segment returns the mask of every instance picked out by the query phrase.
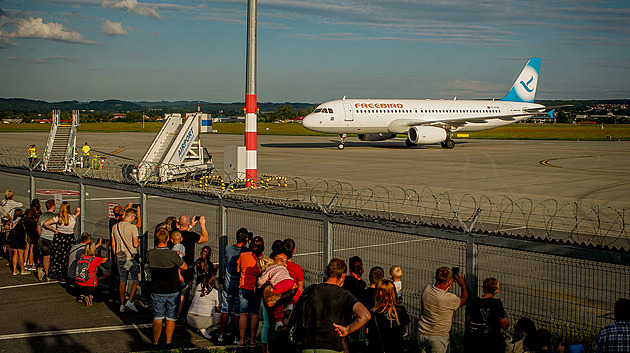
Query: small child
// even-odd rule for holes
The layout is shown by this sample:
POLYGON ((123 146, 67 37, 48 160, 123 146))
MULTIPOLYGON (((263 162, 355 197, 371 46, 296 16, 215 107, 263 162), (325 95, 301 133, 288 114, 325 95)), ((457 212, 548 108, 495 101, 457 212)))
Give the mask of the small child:
POLYGON ((83 254, 77 263, 76 272, 76 282, 80 289, 81 294, 83 295, 83 299, 86 306, 93 306, 93 294, 95 293, 97 284, 97 272, 98 266, 108 261, 108 257, 103 258, 96 256, 96 251, 97 245, 92 242, 88 242, 85 246, 85 249, 83 254))
MULTIPOLYGON (((172 250, 176 252, 182 259, 185 255, 185 248, 183 244, 181 244, 183 237, 182 239, 182 234, 178 231, 174 231, 170 236, 171 241, 174 245, 173 244, 172 250)), ((179 282, 180 284, 184 284, 184 279, 181 273, 181 270, 178 269, 179 282)))
POLYGON ((397 265, 395 265, 390 268, 390 277, 392 280, 395 286, 398 299, 402 302, 403 298, 402 293, 402 284, 401 279, 403 274, 402 271, 401 267, 397 265))

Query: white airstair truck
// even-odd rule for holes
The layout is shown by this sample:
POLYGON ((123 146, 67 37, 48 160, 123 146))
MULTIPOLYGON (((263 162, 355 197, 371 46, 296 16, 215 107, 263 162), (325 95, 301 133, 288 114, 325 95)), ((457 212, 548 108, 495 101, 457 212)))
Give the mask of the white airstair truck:
POLYGON ((138 182, 151 182, 164 183, 179 179, 209 174, 214 168, 211 156, 201 145, 200 136, 202 113, 192 113, 187 119, 182 119, 181 114, 172 114, 166 117, 165 123, 146 152, 141 162, 132 173, 138 182))

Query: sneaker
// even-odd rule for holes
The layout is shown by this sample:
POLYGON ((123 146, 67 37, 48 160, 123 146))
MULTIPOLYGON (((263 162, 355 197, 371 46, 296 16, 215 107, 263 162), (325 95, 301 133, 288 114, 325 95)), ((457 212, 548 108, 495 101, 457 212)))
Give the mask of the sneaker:
POLYGON ((126 308, 126 306, 124 305, 120 305, 119 311, 120 313, 124 313, 126 308))
POLYGON ((133 302, 130 302, 128 299, 124 306, 129 309, 135 312, 138 312, 138 310, 133 302))
POLYGON ((205 338, 209 339, 213 338, 212 337, 209 330, 205 329, 201 329, 199 330, 200 332, 205 338))
POLYGON ((217 342, 223 342, 224 340, 223 335, 220 334, 217 339, 217 342))
POLYGON ((237 337, 235 337, 234 340, 233 344, 237 344, 238 345, 240 341, 241 340, 237 337))
POLYGON ((19 273, 22 275, 27 275, 31 274, 31 272, 27 270, 24 270, 26 271, 19 273))

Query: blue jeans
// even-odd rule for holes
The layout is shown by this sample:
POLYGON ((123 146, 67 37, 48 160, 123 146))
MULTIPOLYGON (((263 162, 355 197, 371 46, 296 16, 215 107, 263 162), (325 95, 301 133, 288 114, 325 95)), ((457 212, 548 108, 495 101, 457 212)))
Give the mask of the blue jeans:
POLYGON ((176 321, 178 308, 180 301, 180 293, 162 294, 152 293, 151 296, 153 307, 153 316, 154 320, 162 320, 165 318, 169 321, 176 321))
POLYGON ((260 308, 262 298, 256 294, 254 290, 250 290, 239 288, 240 312, 241 314, 246 313, 259 314, 260 308))

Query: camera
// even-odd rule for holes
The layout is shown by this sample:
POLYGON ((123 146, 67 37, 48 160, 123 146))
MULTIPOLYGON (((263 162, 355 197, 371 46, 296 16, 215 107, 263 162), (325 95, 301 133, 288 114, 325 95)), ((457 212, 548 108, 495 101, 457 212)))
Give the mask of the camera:
POLYGON ((459 273, 460 269, 459 267, 453 267, 452 270, 452 277, 455 278, 456 278, 459 273))
POLYGON ((132 207, 132 209, 136 209, 142 205, 140 204, 134 204, 130 207, 132 207))
POLYGON ((193 217, 193 221, 198 222, 201 216, 197 215, 193 217))

